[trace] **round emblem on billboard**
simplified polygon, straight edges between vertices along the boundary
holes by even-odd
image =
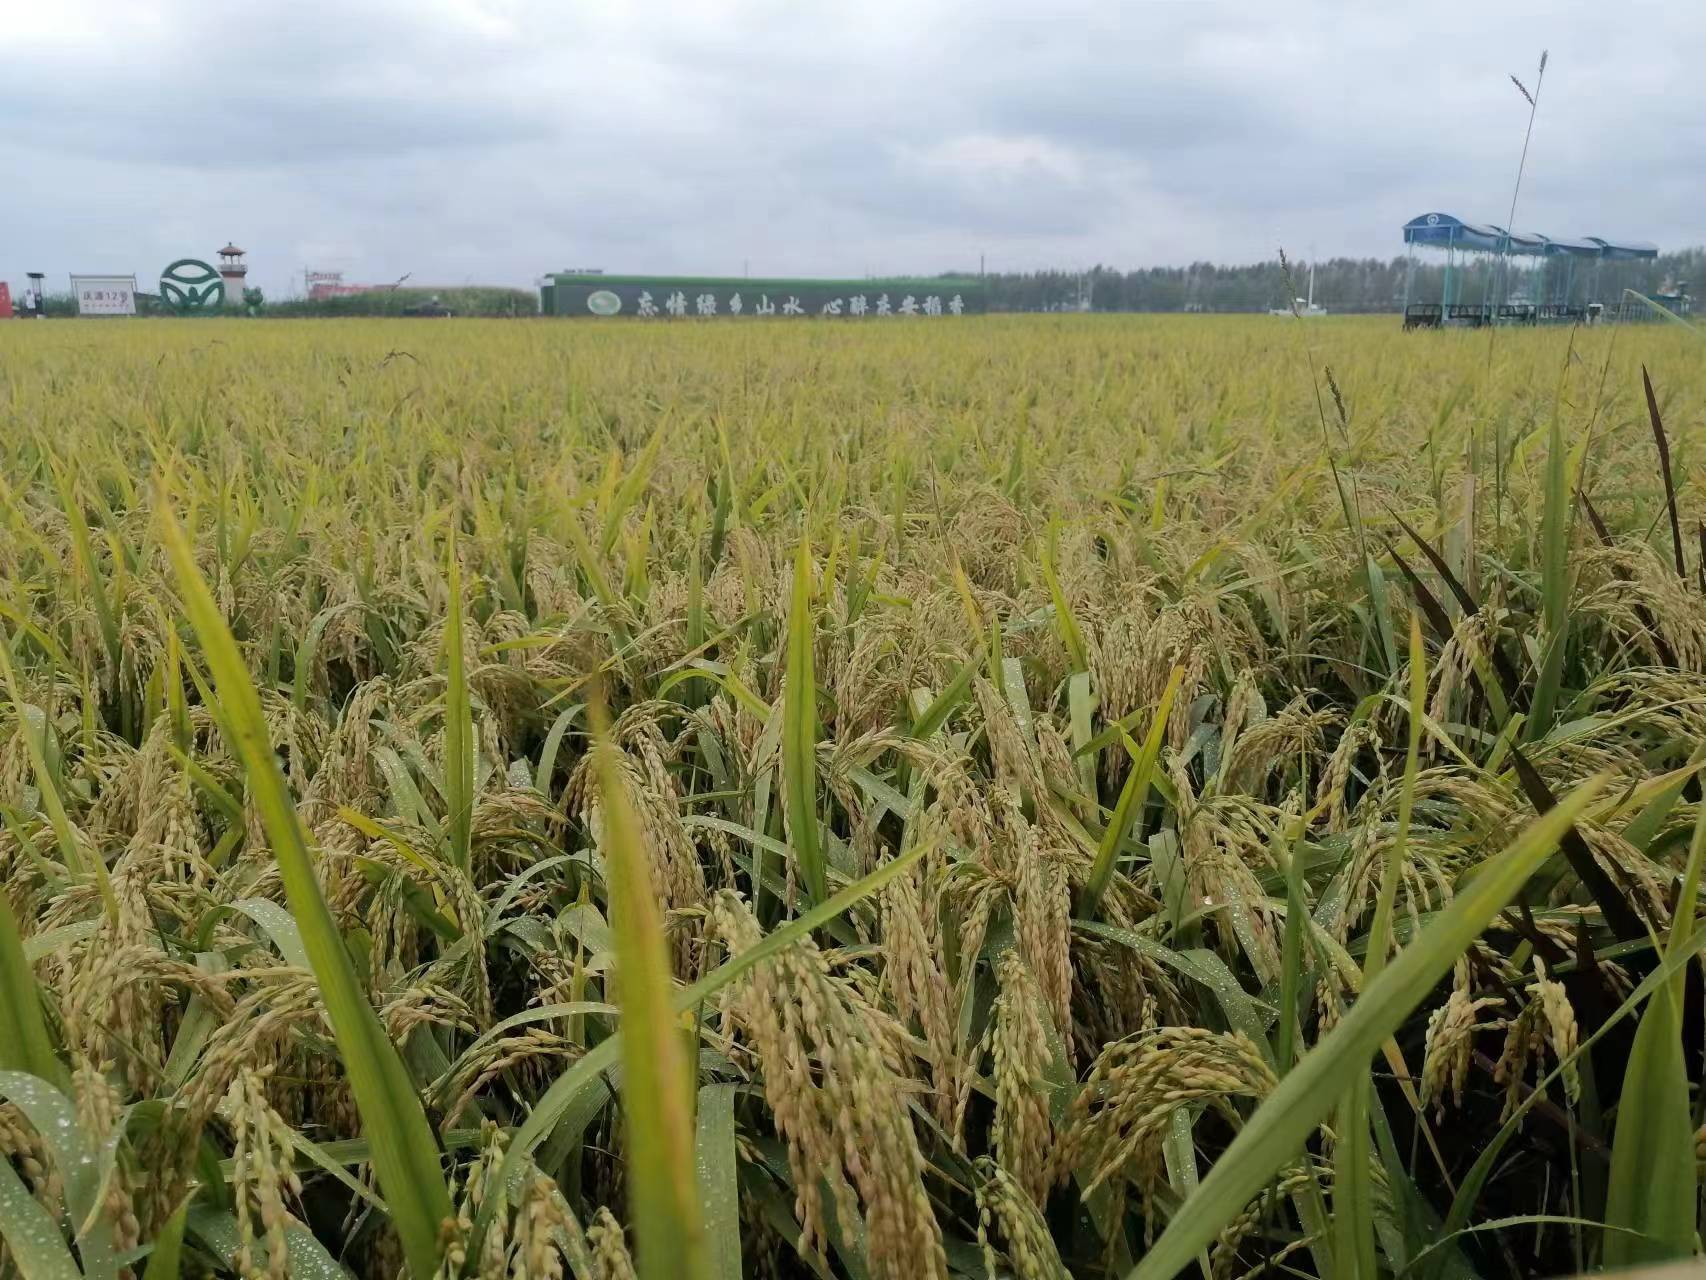
[[[1436,213],[1432,213],[1427,216],[1426,221],[1428,225],[1432,226],[1440,224],[1440,215]]]
[[[622,306],[622,301],[616,293],[608,290],[599,290],[590,294],[587,300],[587,308],[593,313],[600,316],[611,316],[617,314]]]
[[[204,261],[186,258],[173,262],[163,270],[160,280],[160,291],[163,302],[179,311],[201,310],[220,307],[224,300],[224,283],[218,272]]]

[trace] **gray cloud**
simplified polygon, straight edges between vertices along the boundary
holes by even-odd
[[[1553,50],[1517,223],[1563,234],[1602,230],[1676,245],[1706,241],[1699,163],[1706,125],[1696,91],[1706,67],[1706,12],[1657,0],[1505,6],[1460,29],[1418,21],[1414,8],[1300,0],[1278,7],[1218,0],[1136,5],[1090,0],[1024,7],[1005,0],[882,0],[839,8],[764,0],[569,7],[542,0],[151,1],[118,10],[103,0],[73,0],[7,15],[7,74],[0,82],[0,168],[28,198],[0,201],[0,274],[125,269],[147,278],[168,260],[236,238],[251,250],[254,278],[271,292],[287,292],[303,266],[344,267],[353,278],[530,283],[542,271],[586,263],[627,269],[839,273],[967,268],[985,251],[992,267],[1248,260],[1275,250],[1395,254],[1402,220],[1436,206],[1499,222],[1506,212],[1527,110],[1507,74],[1530,80],[1541,45]]]

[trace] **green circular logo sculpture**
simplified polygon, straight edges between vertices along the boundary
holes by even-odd
[[[180,312],[214,309],[224,305],[224,283],[218,272],[210,265],[200,260],[186,258],[175,261],[163,270],[160,280],[161,298],[167,305]]]
[[[621,298],[614,292],[607,290],[600,290],[590,294],[587,300],[587,308],[596,315],[603,316],[615,315],[621,310],[622,304]]]

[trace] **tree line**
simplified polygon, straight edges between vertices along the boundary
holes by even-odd
[[[259,288],[245,288],[243,314],[273,318],[329,317],[372,317],[449,312],[464,317],[500,318],[537,315],[539,308],[538,294],[530,290],[500,286],[453,286],[442,288],[385,288],[345,296],[317,299],[299,298],[267,299]],[[74,293],[48,293],[43,300],[43,314],[50,318],[68,318],[78,316],[78,304]],[[177,315],[157,294],[139,290],[136,297],[138,315]],[[203,316],[232,316],[239,311],[221,307],[191,314]]]
[[[984,275],[990,311],[1077,311],[1086,300],[1090,310],[1112,312],[1259,312],[1284,306],[1308,290],[1309,262],[1293,262],[1287,270],[1277,260],[1243,265],[1222,265],[1209,262],[1122,270],[1098,264],[1086,271],[995,272]],[[1578,263],[1570,273],[1560,259],[1547,260],[1545,282],[1532,281],[1529,269],[1537,260],[1511,257],[1503,266],[1510,297],[1523,296],[1524,288],[1539,301],[1560,301],[1567,284],[1569,301],[1616,303],[1628,288],[1650,295],[1685,281],[1696,298],[1706,289],[1706,247],[1697,247],[1634,263]],[[399,315],[437,304],[461,316],[506,317],[538,315],[539,300],[536,292],[506,287],[474,286],[437,289],[398,288],[328,299],[264,299],[258,290],[244,291],[248,314],[278,317]],[[1396,312],[1403,307],[1408,276],[1411,301],[1439,301],[1446,271],[1438,254],[1416,256],[1412,275],[1408,258],[1331,258],[1315,263],[1314,301],[1336,313]],[[1494,259],[1454,266],[1453,296],[1462,301],[1479,301],[1497,290],[1501,265]],[[49,316],[74,316],[78,310],[73,294],[48,294],[43,311]],[[138,293],[138,312],[155,315],[164,311],[154,294]]]
[[[1201,261],[1184,267],[1149,267],[1126,271],[1099,265],[1087,271],[1048,270],[1022,273],[991,273],[986,275],[989,309],[1004,311],[1076,310],[1087,295],[1091,310],[1158,312],[1258,312],[1282,306],[1307,292],[1310,263],[1293,261],[1288,272],[1276,261],[1230,266]],[[1696,247],[1643,262],[1599,264],[1596,281],[1595,263],[1578,263],[1571,273],[1563,259],[1547,259],[1542,301],[1560,300],[1567,284],[1571,302],[1617,302],[1626,288],[1651,295],[1666,285],[1686,280],[1696,297],[1706,285],[1706,248]],[[1399,256],[1389,259],[1336,257],[1315,263],[1315,302],[1337,312],[1395,312],[1403,306],[1410,259]],[[1496,260],[1454,266],[1453,296],[1477,302],[1490,287],[1496,291],[1500,265]],[[1417,255],[1410,290],[1411,301],[1439,301],[1446,270],[1439,254]],[[1528,270],[1537,260],[1512,257],[1503,264],[1513,298],[1524,288],[1537,292]]]

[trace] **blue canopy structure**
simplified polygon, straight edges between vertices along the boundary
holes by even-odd
[[[1649,260],[1657,258],[1659,251],[1657,246],[1645,241],[1614,241],[1599,237],[1587,237],[1586,239],[1598,246],[1603,259],[1616,261]]]
[[[1504,253],[1515,255],[1544,256],[1548,251],[1548,246],[1552,243],[1549,237],[1538,233],[1508,230],[1495,226],[1494,230],[1504,237]]]
[[[1450,214],[1432,212],[1412,219],[1402,228],[1405,244],[1420,245],[1443,249],[1462,249],[1470,251],[1498,252],[1504,236],[1500,229],[1489,224],[1468,223]]]
[[[1576,261],[1592,261],[1594,269],[1591,288],[1596,292],[1602,263],[1650,260],[1658,257],[1658,247],[1648,242],[1591,236],[1555,237],[1531,231],[1512,230],[1492,223],[1471,222],[1449,213],[1436,211],[1421,214],[1404,224],[1402,232],[1409,254],[1404,303],[1409,316],[1417,249],[1444,252],[1446,259],[1441,301],[1423,306],[1430,312],[1429,324],[1447,318],[1486,323],[1494,319],[1531,319],[1546,313],[1545,318],[1574,319],[1584,308],[1572,304]],[[1484,256],[1497,258],[1496,263],[1487,262],[1481,280],[1482,300],[1472,304],[1455,295],[1471,262],[1485,262]],[[1527,282],[1514,304],[1509,296],[1510,259],[1529,260]],[[1557,300],[1545,301],[1550,282]],[[1460,265],[1459,255],[1477,255]],[[1548,271],[1554,261],[1562,270]]]

